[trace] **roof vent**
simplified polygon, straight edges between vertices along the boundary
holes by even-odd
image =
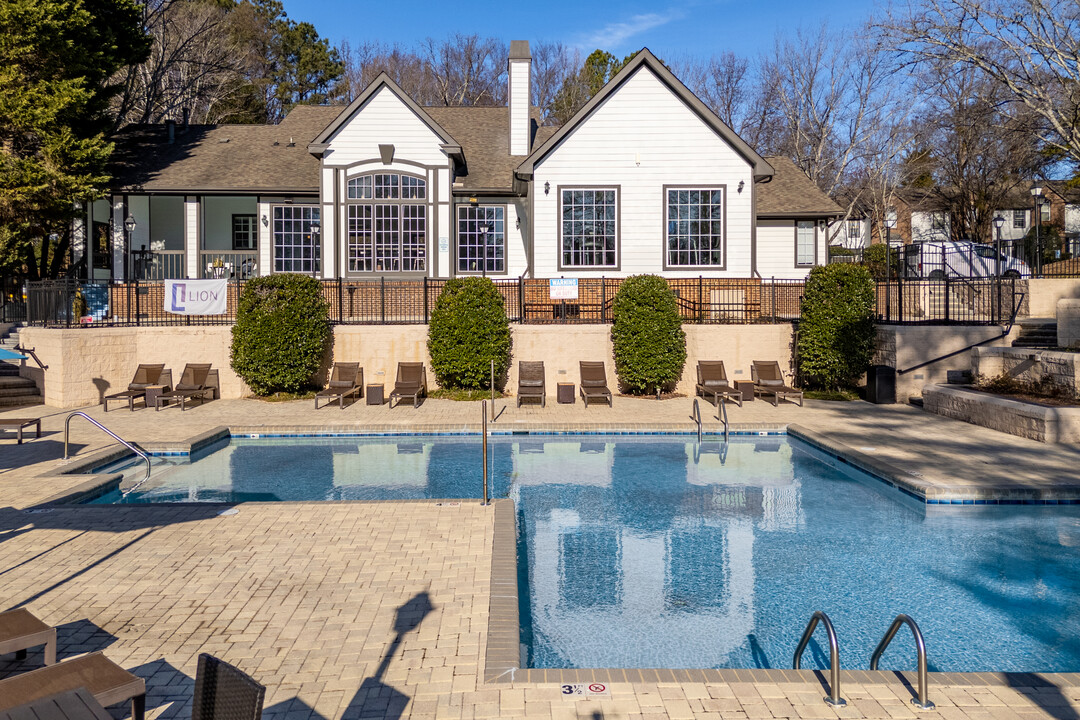
[[[217,141],[220,143],[225,144],[223,143],[228,143],[230,142],[230,138],[221,138]]]
[[[295,147],[295,143],[293,138],[291,136],[287,145],[287,147]]]
[[[167,133],[167,140],[169,144],[175,144],[176,126],[176,121],[168,118],[165,122]]]

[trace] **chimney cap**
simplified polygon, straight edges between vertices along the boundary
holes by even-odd
[[[531,55],[528,41],[522,40],[514,40],[510,42],[509,60],[531,60]]]

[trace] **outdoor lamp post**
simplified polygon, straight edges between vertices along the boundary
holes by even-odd
[[[1034,206],[1032,220],[1035,230],[1036,235],[1035,240],[1035,267],[1037,275],[1041,275],[1042,267],[1042,255],[1040,231],[1041,219],[1041,210],[1040,205],[1043,192],[1043,187],[1037,183],[1031,187],[1030,192],[1033,198],[1033,204]]]
[[[1000,214],[993,218],[993,224],[996,232],[995,245],[995,276],[1000,277],[1001,273],[1001,229],[1006,219]]]
[[[311,259],[312,265],[312,276],[317,279],[316,261],[317,255],[317,251],[320,241],[320,235],[321,227],[320,222],[316,221],[310,224],[311,235],[312,239],[312,255]]]
[[[891,265],[890,261],[891,247],[891,231],[896,225],[896,217],[887,211],[885,220],[886,234],[886,262],[887,278],[891,273]]]
[[[124,260],[123,264],[124,278],[125,282],[129,280],[129,259],[131,243],[131,237],[136,226],[136,222],[132,216],[128,215],[123,224],[125,232]]]
[[[488,257],[487,250],[487,236],[491,229],[491,225],[486,223],[479,226],[482,255],[482,277],[486,277],[486,270]]]

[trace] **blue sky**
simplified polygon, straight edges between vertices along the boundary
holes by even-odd
[[[312,22],[320,34],[335,44],[346,38],[354,45],[373,39],[410,46],[429,36],[440,39],[453,32],[474,33],[509,41],[514,39],[558,41],[580,48],[586,54],[599,47],[621,56],[646,45],[661,57],[706,56],[729,50],[748,57],[770,48],[777,32],[789,33],[801,26],[816,27],[825,21],[838,29],[863,23],[873,7],[871,0],[684,0],[680,2],[589,2],[585,0],[531,0],[527,2],[428,2],[320,0],[285,0],[286,13],[294,20]]]

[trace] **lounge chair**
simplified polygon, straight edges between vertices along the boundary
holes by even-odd
[[[22,660],[26,658],[28,648],[44,645],[44,664],[48,666],[56,663],[56,652],[57,636],[56,629],[47,625],[24,608],[19,608],[0,613],[0,654],[16,652],[16,659]]]
[[[104,396],[103,400],[104,412],[108,412],[108,401],[118,399],[122,400],[126,399],[129,404],[129,410],[133,411],[134,400],[141,397],[145,397],[147,387],[159,385],[164,368],[164,364],[140,364],[132,381],[124,391]]]
[[[606,372],[604,363],[596,361],[580,361],[580,394],[587,409],[590,398],[598,398],[605,399],[612,406],[612,394],[607,385]]]
[[[394,399],[397,398],[399,406],[402,398],[412,398],[414,407],[418,407],[420,396],[426,396],[427,391],[426,382],[426,368],[422,362],[399,362],[396,380],[394,388],[390,395],[390,404],[392,409]]]
[[[546,407],[545,369],[543,361],[519,361],[518,385],[517,394],[517,405],[519,408],[523,399],[530,398],[539,398],[541,407]]]
[[[786,385],[778,361],[753,361],[751,371],[755,396],[772,396],[774,406],[778,406],[780,399],[786,399],[797,398],[800,408],[803,404],[803,392]]]
[[[334,363],[329,382],[326,389],[320,390],[315,396],[315,408],[319,409],[319,398],[331,398],[327,404],[335,399],[339,400],[340,407],[344,409],[345,398],[350,395],[357,394],[358,398],[363,396],[363,370],[359,363],[354,362],[350,363]]]
[[[6,710],[40,700],[59,693],[85,688],[96,701],[104,706],[130,701],[132,720],[145,720],[145,681],[108,659],[101,652],[95,652],[0,680],[0,710]]]
[[[213,392],[213,388],[207,385],[211,364],[194,364],[188,363],[185,367],[180,380],[172,391],[164,392],[155,399],[155,409],[160,410],[162,405],[170,401],[178,401],[183,412],[186,400],[198,397],[201,404],[205,399],[205,394]]]
[[[199,656],[194,688],[191,720],[261,720],[265,691],[265,687],[234,666],[208,654],[204,653]]]
[[[0,429],[14,429],[17,433],[17,444],[22,444],[23,440],[23,430],[34,425],[36,429],[35,437],[41,438],[41,418],[0,418]]]
[[[715,405],[722,399],[735,400],[742,408],[742,392],[729,384],[726,374],[723,361],[698,361],[697,366],[697,377],[696,392]]]

